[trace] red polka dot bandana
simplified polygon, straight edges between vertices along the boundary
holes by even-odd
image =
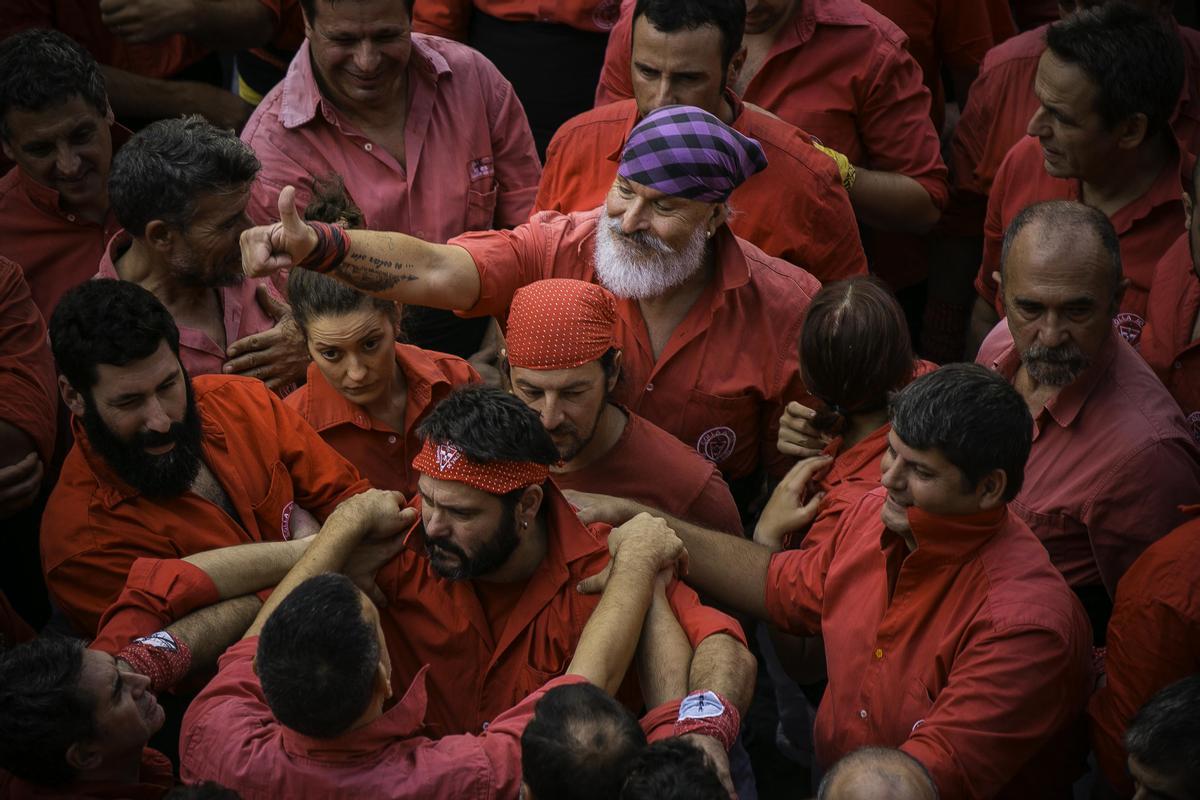
[[[516,462],[504,461],[485,463],[474,461],[450,443],[436,444],[427,440],[421,450],[412,463],[414,469],[432,478],[463,483],[493,495],[500,495],[535,484],[542,484],[549,476],[548,466],[529,462]]]
[[[574,368],[599,359],[606,351],[615,346],[616,304],[614,296],[605,288],[588,282],[568,279],[548,279],[535,282],[519,289],[514,295],[509,314],[506,335],[508,358],[511,366],[542,371]]]

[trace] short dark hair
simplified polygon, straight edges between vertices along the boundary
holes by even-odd
[[[108,102],[104,80],[99,65],[83,47],[61,32],[43,29],[30,29],[12,35],[0,42],[0,136],[7,141],[12,135],[7,123],[7,114],[14,109],[30,112],[38,112],[63,104],[78,95],[102,116],[108,112]]]
[[[638,18],[644,16],[657,29],[665,33],[673,33],[683,30],[694,30],[709,25],[718,28],[722,37],[722,68],[727,69],[734,56],[741,48],[745,25],[746,11],[746,0],[637,0],[632,19],[635,25]]]
[[[253,150],[232,131],[217,128],[198,114],[185,117],[155,121],[135,134],[114,156],[108,182],[110,203],[117,220],[132,236],[142,236],[151,220],[163,220],[180,230],[187,227],[197,202],[202,196],[231,191],[250,184],[259,173],[260,163]]]
[[[1118,235],[1110,219],[1100,210],[1080,202],[1065,200],[1054,200],[1035,203],[1024,208],[1010,223],[1004,234],[1001,251],[1000,272],[1003,280],[1010,252],[1014,242],[1023,229],[1033,222],[1043,224],[1060,237],[1067,228],[1078,228],[1092,232],[1098,239],[1110,261],[1114,295],[1123,279],[1123,263]]]
[[[50,320],[49,337],[58,368],[75,390],[87,395],[98,380],[97,366],[101,364],[119,366],[151,356],[165,340],[175,356],[179,356],[179,332],[173,317],[151,292],[132,282],[112,279],[95,279],[86,281],[66,292],[60,300]]]
[[[305,17],[311,23],[317,17],[316,8],[316,4],[317,0],[299,0]],[[403,3],[411,18],[414,0],[403,0]],[[333,5],[339,2],[351,2],[354,0],[325,0],[328,4]]]
[[[702,750],[682,739],[666,739],[652,744],[635,758],[627,774],[619,796],[621,800],[725,800],[728,796],[712,764]]]
[[[344,221],[347,228],[353,229],[365,227],[365,215],[349,194],[342,177],[336,174],[323,175],[312,178],[311,197],[304,210],[304,216],[306,220],[335,224]]]
[[[0,654],[0,766],[20,778],[37,784],[58,785],[69,783],[77,777],[76,771],[67,761],[67,751],[72,744],[95,739],[96,733],[94,702],[80,689],[85,645],[80,639],[55,636],[47,636],[16,646]]]
[[[309,323],[314,319],[325,315],[340,316],[366,308],[370,308],[384,313],[398,325],[400,320],[399,308],[395,303],[363,293],[331,277],[306,269],[292,269],[288,275],[287,286],[293,317],[300,329],[307,335]]]
[[[628,765],[646,743],[645,736],[634,716],[607,693],[591,684],[580,683],[557,687],[549,691],[538,701],[533,718],[526,727],[521,737],[523,778],[535,797],[565,800],[608,800],[617,796]]]
[[[1200,674],[1196,674],[1169,685],[1158,692],[1135,714],[1126,731],[1124,739],[1126,751],[1140,763],[1155,772],[1170,776],[1190,787],[1200,786],[1200,717],[1196,713],[1200,705]]]
[[[532,462],[549,466],[559,460],[558,451],[542,424],[538,414],[513,395],[496,388],[473,384],[456,388],[441,401],[418,427],[419,436],[436,444],[451,444],[473,461],[484,463],[503,461]]]
[[[863,276],[827,284],[816,294],[807,310],[800,338],[801,377],[809,392],[826,404],[829,414],[819,415],[817,427],[830,427],[838,416],[886,408],[888,392],[902,387],[913,376],[914,358],[909,331],[902,309],[889,288],[877,279]]]
[[[1046,36],[1048,48],[1059,59],[1076,65],[1087,74],[1097,89],[1096,109],[1109,129],[1138,112],[1147,116],[1147,137],[1154,136],[1167,130],[1184,84],[1184,57],[1179,35],[1159,16],[1139,7],[1123,2],[1110,2],[1079,11],[1049,27]]]
[[[891,424],[896,435],[907,445],[919,450],[937,450],[962,473],[966,487],[973,488],[992,470],[1002,469],[1008,477],[1004,500],[1009,502],[1017,495],[1023,482],[1025,465],[1031,448],[1033,421],[1025,401],[1015,389],[999,375],[975,364],[950,364],[918,378],[893,396],[890,405]]]
[[[347,577],[329,573],[312,577],[293,590],[267,619],[258,642],[256,667],[265,698],[273,714],[281,724],[304,735],[320,739],[334,739],[349,729],[365,712],[371,700],[381,647],[375,628],[363,616],[362,595]]]

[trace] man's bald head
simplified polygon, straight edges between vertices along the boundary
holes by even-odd
[[[868,746],[843,757],[826,775],[819,786],[818,800],[877,800],[882,797],[891,800],[937,800],[938,792],[929,774],[921,763],[901,750]]]
[[[1119,239],[1109,219],[1098,209],[1073,201],[1048,201],[1029,206],[1017,215],[1006,230],[1002,246],[1000,268],[1002,284],[1010,282],[1007,274],[1011,264],[1018,269],[1029,262],[1028,249],[1036,249],[1044,260],[1056,260],[1065,271],[1078,272],[1081,277],[1090,277],[1098,270],[1105,273],[1114,298],[1124,281]]]

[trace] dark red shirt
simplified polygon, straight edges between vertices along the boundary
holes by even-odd
[[[48,469],[51,464],[56,438],[58,401],[57,373],[48,343],[46,325],[31,297],[19,266],[0,256],[0,419],[22,431],[34,445],[44,467]]]
[[[1147,322],[1138,345],[1138,350],[1181,407],[1194,438],[1200,443],[1200,317],[1200,281],[1194,267],[1187,234],[1183,234],[1167,251],[1158,264],[1147,302]]]

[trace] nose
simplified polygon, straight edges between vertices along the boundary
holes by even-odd
[[[1039,138],[1048,138],[1051,134],[1051,129],[1048,123],[1049,119],[1049,115],[1045,108],[1039,105],[1030,119],[1027,125],[1027,134]]]
[[[651,105],[653,109],[661,108],[675,103],[673,96],[671,83],[664,74],[653,87],[653,93],[651,99]]]
[[[130,671],[123,676],[124,681],[130,688],[131,694],[134,698],[138,698],[144,694],[148,689],[151,683],[150,677],[135,671]]]
[[[363,383],[367,377],[367,369],[365,363],[360,359],[354,356],[349,356],[346,373],[347,379],[357,384]]]
[[[428,537],[436,539],[441,538],[448,533],[448,527],[445,513],[436,508],[430,509],[427,505],[424,508],[422,523]]]
[[[378,50],[370,39],[363,39],[354,50],[354,66],[359,73],[366,75],[373,73],[376,69],[379,63],[379,54]]]
[[[628,234],[649,228],[649,220],[646,211],[646,201],[640,197],[634,197],[626,207],[621,216],[621,229],[623,233]]]
[[[165,433],[169,431],[173,421],[158,398],[154,397],[147,403],[146,410],[145,427],[149,430],[158,433]]]
[[[881,483],[886,488],[893,491],[901,491],[906,487],[903,478],[903,471],[900,458],[885,455],[881,463],[882,477]]]
[[[56,158],[56,168],[59,174],[63,176],[74,176],[79,170],[81,163],[78,153],[72,148],[64,144],[57,147]]]
[[[1064,317],[1055,311],[1051,310],[1046,313],[1036,330],[1037,342],[1047,347],[1056,347],[1065,343],[1070,337]]]
[[[555,395],[547,394],[544,399],[541,411],[541,417],[544,428],[551,430],[555,429],[563,420],[563,414],[559,400]]]

